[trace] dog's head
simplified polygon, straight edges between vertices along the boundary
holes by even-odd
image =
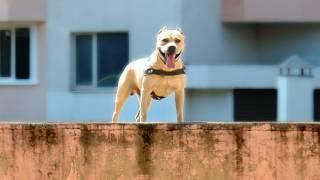
[[[183,32],[178,28],[174,30],[169,30],[165,27],[163,27],[159,32],[157,38],[157,49],[161,58],[167,66],[169,68],[175,68],[175,62],[179,60],[182,53],[185,47],[185,44]]]

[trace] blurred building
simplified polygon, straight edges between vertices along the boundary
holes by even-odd
[[[184,57],[188,74],[188,85],[186,99],[186,121],[251,121],[255,120],[282,121],[312,121],[320,118],[320,1],[308,0],[203,0],[199,1],[189,0],[139,0],[135,1],[121,0],[70,0],[66,1],[52,0],[0,0],[0,119],[10,121],[105,121],[111,119],[117,78],[126,63],[138,58],[147,56],[154,50],[156,34],[162,26],[181,27],[185,33],[187,45]],[[154,102],[149,113],[149,121],[174,122],[176,117],[173,97]],[[137,97],[130,97],[121,114],[121,122],[134,121],[134,116],[138,108]]]

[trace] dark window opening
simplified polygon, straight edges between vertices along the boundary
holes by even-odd
[[[98,77],[98,86],[101,87],[115,86],[122,71],[125,66],[128,62],[128,33],[98,33],[97,38],[97,43],[98,67],[97,75]]]
[[[16,40],[15,50],[16,62],[15,66],[16,74],[16,79],[29,79],[30,77],[30,33],[28,28],[17,28],[15,32],[16,32],[16,37],[15,42]]]
[[[10,77],[11,75],[11,31],[9,30],[0,30],[0,77]]]
[[[120,75],[124,68],[128,62],[129,54],[129,50],[128,33],[95,33],[97,34],[75,35],[75,56],[76,60],[75,67],[76,74],[75,76],[76,86],[87,88],[83,86],[90,86],[94,88],[101,87],[114,87],[117,83]]]
[[[235,121],[276,121],[277,115],[277,91],[274,89],[235,89],[234,92],[234,117]]]
[[[92,35],[79,35],[77,36],[76,37],[76,84],[79,85],[88,85],[92,84]]]
[[[314,89],[314,120],[316,121],[320,121],[320,89],[316,89],[315,91]]]

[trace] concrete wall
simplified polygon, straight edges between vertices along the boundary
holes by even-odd
[[[278,119],[281,123],[289,120],[292,121],[312,121],[314,113],[313,111],[314,109],[314,89],[312,88],[314,85],[314,80],[310,77],[300,78],[302,77],[279,77],[278,82]]]
[[[258,58],[257,62],[263,64],[278,64],[293,55],[297,55],[308,62],[319,67],[320,63],[320,51],[319,53],[320,45],[320,24],[265,24],[263,25],[257,25],[257,47]]]
[[[24,1],[18,0],[0,0],[0,21],[14,21],[18,22],[27,21],[37,21],[37,22],[46,20],[45,19],[46,11],[46,0],[22,0]]]
[[[277,85],[277,78],[279,74],[279,66],[261,65],[206,65],[188,65],[187,68],[187,84],[188,88],[195,89],[222,89],[245,88],[275,88]]]
[[[191,89],[187,90],[186,97],[186,105],[185,110],[186,116],[185,114],[186,121],[200,122],[217,121],[222,121],[226,122],[234,120],[233,113],[233,91],[224,89],[220,90],[214,89],[209,89],[195,90]]]
[[[20,85],[19,82],[15,85],[0,85],[0,116],[2,121],[32,121],[37,122],[46,119],[46,110],[47,112],[46,104],[47,78],[46,80],[47,75],[46,58],[46,40],[45,33],[46,29],[44,23],[38,23],[36,26],[37,32],[31,41],[36,40],[36,47],[31,47],[31,53],[36,52],[39,54],[31,55],[36,57],[37,61],[36,60],[35,65],[36,69],[31,68],[31,76],[36,76],[37,82],[33,83],[33,82],[27,85],[23,84]]]
[[[255,22],[259,23],[272,22],[320,22],[320,2],[312,0],[267,0],[269,1],[261,0],[221,0],[223,3],[222,10],[223,8],[222,17],[223,22]]]
[[[242,179],[281,179],[285,180],[318,179],[320,175],[320,124],[180,124],[113,124],[62,124],[58,125],[48,124],[29,125],[25,124],[0,124],[0,179],[23,179],[27,177],[31,180],[42,179],[65,179],[69,180],[80,179],[217,179],[221,180]]]
[[[221,8],[221,4],[220,0],[202,0],[201,2],[192,0],[184,0],[182,6],[182,27],[185,31],[187,47],[186,49],[185,60],[190,64],[205,64],[209,65],[222,64],[248,64],[256,62],[256,52],[255,25],[246,25],[242,24],[232,25],[223,24],[220,18]]]

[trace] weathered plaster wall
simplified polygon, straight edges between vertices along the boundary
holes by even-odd
[[[180,124],[146,124],[142,125],[130,124],[48,124],[44,125],[12,124],[0,124],[0,179],[109,179],[222,179],[316,179],[320,177],[320,124]]]

